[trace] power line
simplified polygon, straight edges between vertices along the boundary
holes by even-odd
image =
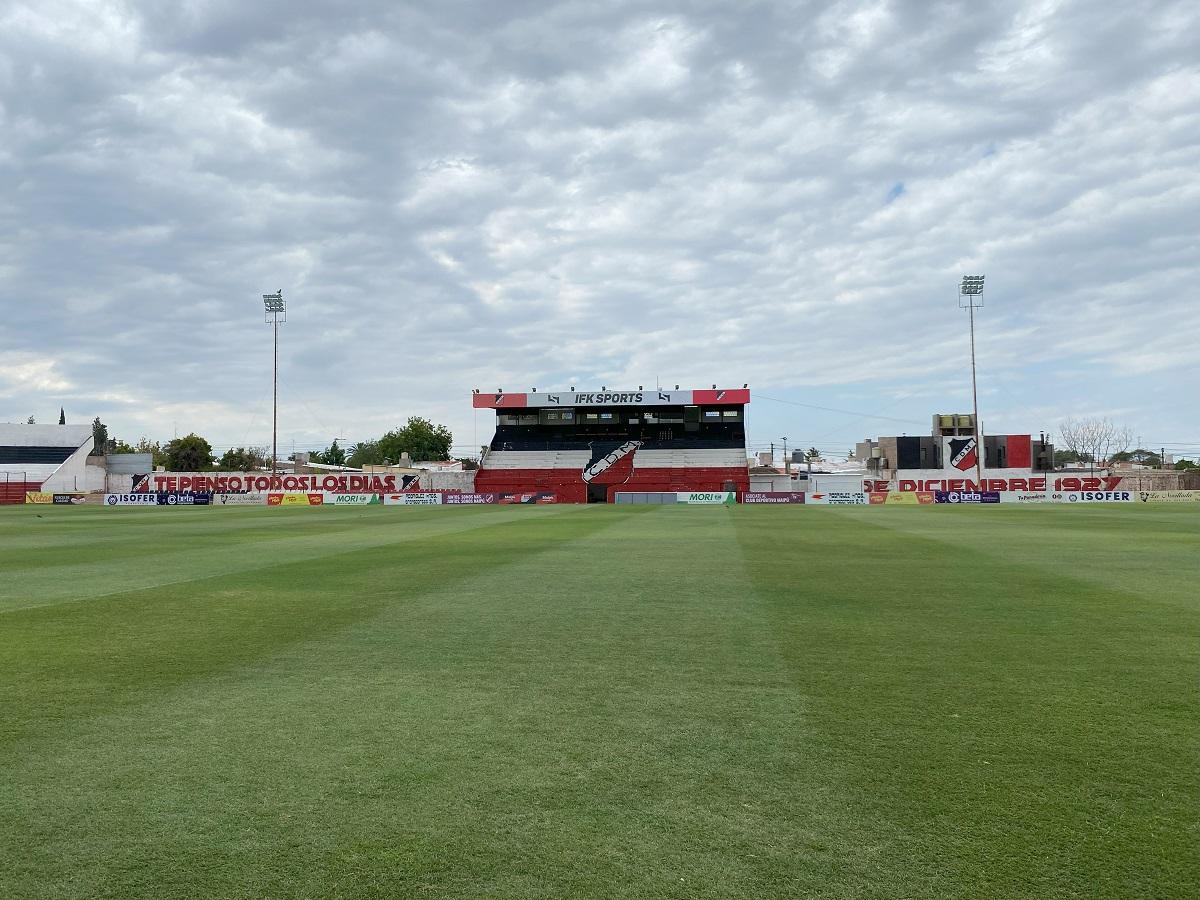
[[[916,421],[837,408],[833,408],[771,397],[757,392],[755,398],[804,408],[853,416],[859,418],[882,420],[912,425],[921,425],[928,424]]]

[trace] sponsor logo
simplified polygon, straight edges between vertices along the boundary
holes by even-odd
[[[1052,495],[1053,498],[1069,503],[1082,502],[1133,502],[1133,492],[1123,491],[1080,491]]]
[[[1194,490],[1181,490],[1177,491],[1143,491],[1138,493],[1138,499],[1142,502],[1200,502],[1200,491]]]
[[[434,492],[407,492],[384,495],[383,502],[388,505],[440,505],[442,501],[442,494]]]
[[[154,506],[158,505],[158,499],[157,494],[149,493],[136,493],[132,494],[105,494],[104,503],[109,506]]]
[[[671,394],[668,392],[658,391],[658,399],[665,402],[671,402]]]
[[[975,437],[964,439],[951,439],[949,442],[952,467],[961,471],[968,471],[976,466],[977,458],[977,447]]]
[[[634,404],[643,402],[643,394],[639,392],[601,392],[599,393],[576,393],[574,402],[578,404],[590,404],[594,405],[613,404]]]
[[[91,502],[91,498],[87,495],[78,493],[70,493],[66,494],[52,494],[52,503],[60,505],[82,505]]]
[[[47,492],[41,492],[27,491],[25,495],[25,502],[28,504],[50,504],[54,502],[54,494]]]
[[[705,505],[732,504],[736,499],[734,492],[677,492],[676,497],[678,503]]]
[[[266,504],[267,498],[265,494],[257,493],[234,493],[232,494],[218,494],[214,496],[213,503],[217,505],[236,506],[236,505],[255,506],[261,506]]]
[[[267,498],[267,506],[318,506],[323,505],[324,495],[320,493],[268,493]]]
[[[552,504],[557,502],[557,495],[551,492],[516,492],[512,493],[498,493],[496,502],[502,504]]]
[[[935,496],[933,492],[925,492],[873,492],[869,494],[870,505],[930,505],[935,503]]]
[[[760,503],[771,504],[789,504],[805,502],[805,494],[801,492],[747,492],[742,495],[742,502],[750,504]]]
[[[156,492],[157,504],[173,506],[210,505],[212,500],[212,494],[207,492],[189,492]]]
[[[639,441],[627,441],[598,459],[595,458],[600,451],[594,448],[592,458],[582,472],[582,480],[589,484],[600,475],[612,470],[610,477],[599,483],[614,484],[623,483],[632,476],[633,458],[637,451],[643,444]],[[617,464],[628,457],[630,462],[619,470],[615,468]]]
[[[447,493],[443,495],[443,503],[447,505],[472,505],[493,504],[497,502],[496,493]]]
[[[813,503],[823,505],[867,505],[869,494],[862,492],[821,492],[806,495],[806,503]]]
[[[560,404],[561,402],[560,395],[556,394],[550,394],[546,396],[549,403]]]
[[[324,495],[323,505],[379,505],[382,501],[380,495],[374,494],[345,494],[329,493]]]
[[[941,504],[976,503],[999,503],[1001,499],[999,492],[989,491],[939,491],[934,493],[935,502]]]

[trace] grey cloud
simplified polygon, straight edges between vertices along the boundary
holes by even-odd
[[[1187,3],[1145,3],[1101,11],[1092,4],[758,3],[454,3],[420,6],[213,3],[15,6],[0,29],[0,227],[0,294],[8,327],[0,332],[0,393],[15,419],[71,390],[123,433],[164,433],[163,409],[225,444],[261,427],[268,339],[256,295],[282,286],[291,305],[283,340],[284,420],[297,440],[318,442],[344,426],[362,437],[418,411],[470,432],[469,387],[583,381],[747,381],[777,391],[888,391],[903,381],[916,419],[928,412],[928,390],[962,368],[964,349],[952,285],[969,268],[989,271],[989,342],[980,352],[1010,419],[1042,400],[1021,370],[1035,364],[1119,371],[1130,385],[1150,375],[1197,383],[1191,296],[1170,286],[1194,282],[1199,141],[1197,15]],[[1200,430],[1195,412],[1161,409],[1179,428]]]

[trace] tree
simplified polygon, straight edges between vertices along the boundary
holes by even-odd
[[[186,472],[196,472],[206,470],[212,466],[213,457],[211,445],[203,438],[193,433],[169,442],[164,449],[166,460],[166,466],[169,471]]]
[[[217,463],[218,470],[244,472],[268,467],[269,461],[265,448],[245,447],[229,448],[220,458]]]
[[[351,445],[347,464],[353,467],[360,468],[367,465],[381,465],[385,462],[377,440],[364,440]]]
[[[805,453],[804,458],[807,464],[807,470],[810,474],[812,470],[812,463],[821,458],[821,453],[816,447],[810,447]]]
[[[1132,451],[1122,451],[1113,454],[1111,462],[1131,462],[1137,464],[1155,467],[1161,467],[1162,462],[1160,454],[1140,448]]]
[[[36,424],[35,416],[31,415],[30,415],[27,420],[26,424]]]
[[[129,444],[122,439],[109,439],[106,452],[110,455],[123,454],[131,454],[139,452],[137,448]]]
[[[1089,454],[1080,454],[1072,450],[1056,449],[1054,453],[1054,463],[1056,467],[1062,467],[1068,464],[1084,462],[1093,462]]]
[[[452,441],[452,435],[449,429],[442,425],[435,425],[425,418],[415,416],[409,418],[404,426],[389,432],[379,439],[378,448],[384,459],[392,463],[398,462],[402,453],[407,452],[413,461],[449,460]]]
[[[335,439],[330,446],[323,451],[314,451],[310,456],[310,461],[320,464],[342,466],[346,465],[346,461],[347,455],[345,450],[339,446],[336,439]]]
[[[1092,417],[1082,419],[1068,418],[1060,425],[1059,432],[1062,443],[1070,450],[1080,455],[1081,460],[1087,454],[1090,467],[1108,464],[1115,454],[1125,451],[1132,441],[1132,433],[1128,427],[1119,427],[1106,418]]]
[[[97,415],[92,424],[93,438],[94,448],[93,446],[92,455],[101,456],[108,452],[109,446],[108,430]]]
[[[58,425],[66,425],[65,412],[65,408],[60,406],[60,415]]]
[[[1181,459],[1175,462],[1174,467],[1175,470],[1184,471],[1200,468],[1200,466],[1195,461],[1188,459]]]

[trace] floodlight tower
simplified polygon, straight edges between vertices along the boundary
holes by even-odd
[[[272,431],[272,456],[271,464],[272,479],[277,473],[277,417],[278,375],[278,329],[279,325],[286,322],[286,310],[281,289],[273,294],[262,294],[264,305],[264,322],[273,326],[274,345],[273,350],[273,408]]]
[[[982,477],[983,447],[980,434],[977,393],[974,324],[974,308],[983,308],[984,275],[964,275],[961,280],[959,291],[959,307],[968,309],[970,326],[971,370],[973,405],[973,427],[976,455],[977,490],[983,490]]]

